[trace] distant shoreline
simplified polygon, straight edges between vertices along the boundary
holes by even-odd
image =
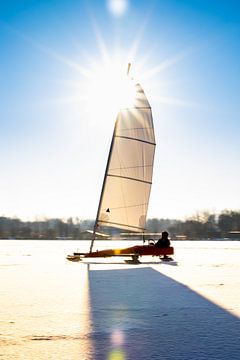
[[[50,241],[55,242],[59,241],[64,242],[82,241],[86,242],[87,241],[91,242],[91,239],[16,239],[12,238],[10,239],[0,239],[0,241]],[[240,239],[232,239],[228,238],[220,239],[222,238],[217,238],[215,239],[186,239],[182,240],[178,239],[173,239],[170,241],[179,242],[199,242],[208,241],[213,242],[217,241],[226,242],[233,242],[240,241]],[[141,241],[142,243],[142,239],[103,239],[105,240],[99,239],[95,239],[95,241],[108,242],[112,242],[116,241],[117,242],[129,242],[129,241],[133,242],[137,242]],[[145,242],[147,246],[147,239]]]

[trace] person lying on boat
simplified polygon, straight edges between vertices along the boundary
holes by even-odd
[[[161,235],[161,237],[157,242],[156,244],[155,242],[155,247],[164,248],[170,247],[170,241],[168,237],[168,235],[169,235],[167,231],[163,231]],[[166,255],[164,255],[163,259],[168,259],[168,256]]]

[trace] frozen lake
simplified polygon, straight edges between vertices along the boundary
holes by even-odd
[[[238,360],[240,351],[240,242],[234,241],[185,241],[173,243],[175,250],[174,263],[161,263],[158,258],[145,257],[140,265],[126,265],[121,258],[101,260],[95,259],[86,263],[73,263],[66,260],[66,255],[78,249],[87,250],[89,242],[73,241],[32,241],[0,240],[0,275],[1,279],[0,296],[0,359],[9,360],[14,359],[103,360],[152,359],[175,360]],[[101,249],[114,247],[112,242],[98,242],[96,248]],[[120,242],[114,246],[128,247],[137,242]]]

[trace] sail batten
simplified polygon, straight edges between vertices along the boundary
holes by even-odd
[[[120,138],[121,138],[130,140],[142,142],[150,144],[154,146],[157,144],[149,141],[148,141],[136,138],[129,137],[125,136],[119,136],[119,135],[115,137]]]
[[[110,222],[105,222],[101,220],[100,222],[99,220],[99,224],[101,224],[103,226],[108,226],[115,227],[128,230],[132,230],[131,229],[136,232],[144,231],[146,229],[138,227],[130,226],[127,224],[118,223]]]
[[[126,179],[134,181],[143,182],[143,183],[152,184],[152,182],[146,181],[140,179],[134,178],[123,176],[108,174],[108,176],[116,177],[119,178]]]
[[[155,147],[155,139],[151,108],[144,92],[139,84],[135,84],[135,96],[132,108],[124,108],[118,113],[116,121],[109,154],[98,210],[95,225],[95,232],[99,226],[113,227],[135,232],[143,232],[145,229],[148,206],[151,188]]]

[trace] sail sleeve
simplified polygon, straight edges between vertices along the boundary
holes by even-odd
[[[104,182],[96,222],[100,226],[107,226],[119,228],[126,230],[140,232],[144,231],[152,181],[153,166],[155,147],[155,140],[151,108],[145,95],[140,85],[136,83],[135,92],[134,105],[130,108],[122,109],[117,116]]]

